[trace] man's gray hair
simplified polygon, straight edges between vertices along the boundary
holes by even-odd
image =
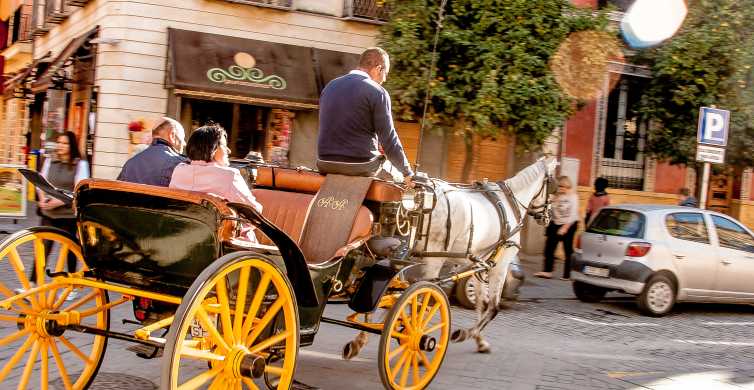
[[[359,67],[368,70],[380,65],[385,66],[389,60],[389,56],[387,52],[383,49],[378,47],[370,47],[364,51],[361,55],[359,62]]]
[[[162,117],[160,121],[153,127],[152,132],[153,137],[162,135],[166,136],[172,131],[176,131],[183,139],[185,136],[185,131],[183,127],[179,122],[174,119],[167,117]]]

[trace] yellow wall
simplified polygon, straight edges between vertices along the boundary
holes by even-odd
[[[731,216],[737,219],[751,229],[754,229],[754,201],[733,200],[731,206]]]

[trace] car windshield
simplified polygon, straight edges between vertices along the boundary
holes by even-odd
[[[587,230],[590,233],[604,234],[624,237],[639,238],[643,235],[644,223],[644,217],[639,213],[627,210],[615,209],[603,209],[594,220]]]

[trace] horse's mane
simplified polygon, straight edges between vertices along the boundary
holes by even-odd
[[[514,193],[518,193],[528,187],[533,182],[537,180],[546,169],[544,161],[540,160],[532,164],[521,171],[513,177],[504,181]]]

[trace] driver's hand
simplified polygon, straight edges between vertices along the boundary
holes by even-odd
[[[414,188],[415,186],[414,182],[413,184],[412,176],[405,176],[404,179],[404,185],[408,188]]]

